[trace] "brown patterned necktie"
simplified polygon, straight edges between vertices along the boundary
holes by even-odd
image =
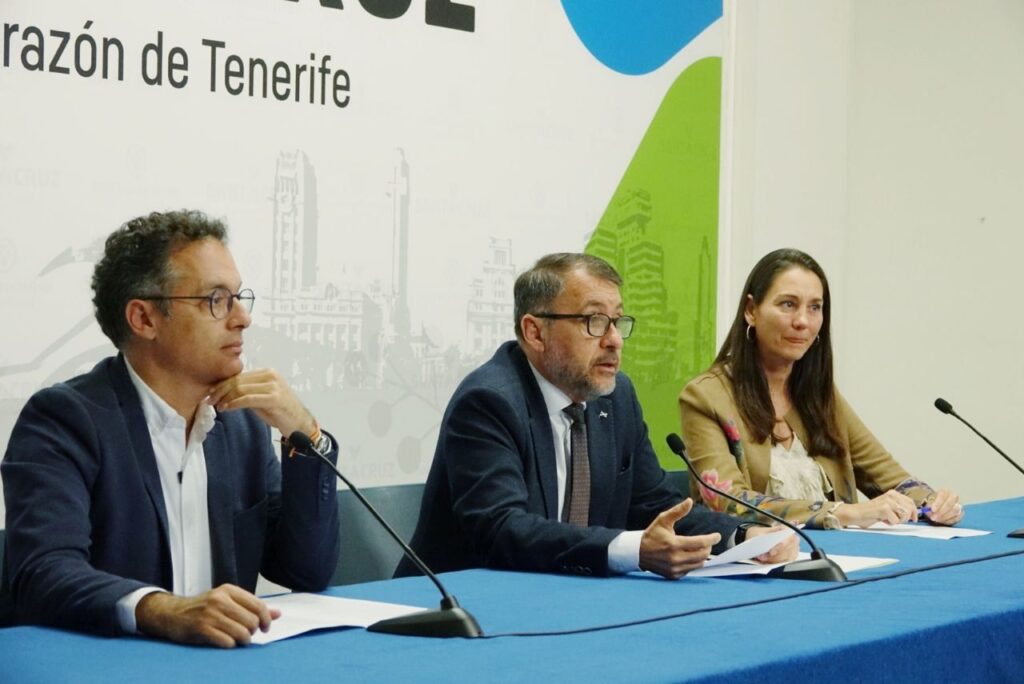
[[[572,524],[587,526],[589,522],[589,511],[591,482],[589,457],[584,409],[582,404],[574,403],[562,410],[572,419],[570,431],[571,464],[569,481],[566,490],[566,502],[563,506],[563,519]],[[567,509],[568,515],[564,515]]]

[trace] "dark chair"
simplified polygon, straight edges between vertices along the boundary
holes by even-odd
[[[679,470],[677,471],[666,471],[667,479],[670,485],[678,489],[684,499],[690,495],[690,479],[688,470]]]
[[[398,545],[349,490],[339,490],[338,497],[341,542],[339,564],[332,579],[332,584],[338,585],[358,583],[391,578],[403,553]],[[400,536],[408,542],[411,538],[417,522],[424,485],[420,483],[366,488],[360,490],[366,498],[390,524]]]

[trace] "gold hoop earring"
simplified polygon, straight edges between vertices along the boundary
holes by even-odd
[[[754,341],[754,337],[751,337],[752,326],[748,324],[746,329],[746,333],[745,336],[748,341]]]

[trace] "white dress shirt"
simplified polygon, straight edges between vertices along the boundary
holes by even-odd
[[[203,402],[197,410],[191,432],[186,436],[186,421],[144,382],[126,360],[129,375],[139,395],[157,463],[167,517],[174,594],[191,597],[212,589],[212,557],[207,500],[207,475],[203,442],[214,425],[216,413],[213,407]],[[136,633],[135,609],[144,596],[163,589],[154,586],[134,591],[119,600],[117,606],[119,621],[123,630],[129,633]],[[156,531],[142,531],[148,534]]]
[[[564,504],[569,458],[571,451],[570,433],[571,419],[563,412],[564,408],[574,403],[571,398],[541,375],[531,363],[530,367],[539,385],[549,416],[553,435],[558,489],[557,503],[558,507],[558,519],[560,520]],[[608,547],[608,566],[611,573],[622,574],[639,570],[639,555],[643,530],[623,531],[611,541]]]

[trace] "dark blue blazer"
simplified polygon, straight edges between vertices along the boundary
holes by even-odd
[[[140,401],[121,355],[100,361],[90,372],[36,393],[25,406],[12,432],[1,468],[6,504],[6,553],[4,590],[12,604],[15,622],[44,624],[104,634],[117,634],[116,601],[143,586],[173,587],[164,498],[151,441]],[[204,443],[214,586],[229,582],[254,591],[259,571],[270,581],[298,590],[319,591],[327,585],[336,567],[339,543],[334,474],[317,459],[276,459],[269,429],[253,412],[242,410],[219,414]]]
[[[478,567],[601,575],[608,575],[607,546],[621,531],[645,529],[659,513],[681,501],[680,494],[667,481],[653,451],[634,388],[626,375],[619,373],[614,393],[587,403],[586,417],[592,481],[589,527],[558,522],[557,480],[553,436],[544,399],[524,353],[516,341],[503,344],[489,361],[468,375],[456,390],[445,412],[412,546],[435,572]],[[739,521],[697,505],[676,527],[680,534],[722,533],[723,549]],[[416,574],[415,567],[404,559],[395,576]]]

